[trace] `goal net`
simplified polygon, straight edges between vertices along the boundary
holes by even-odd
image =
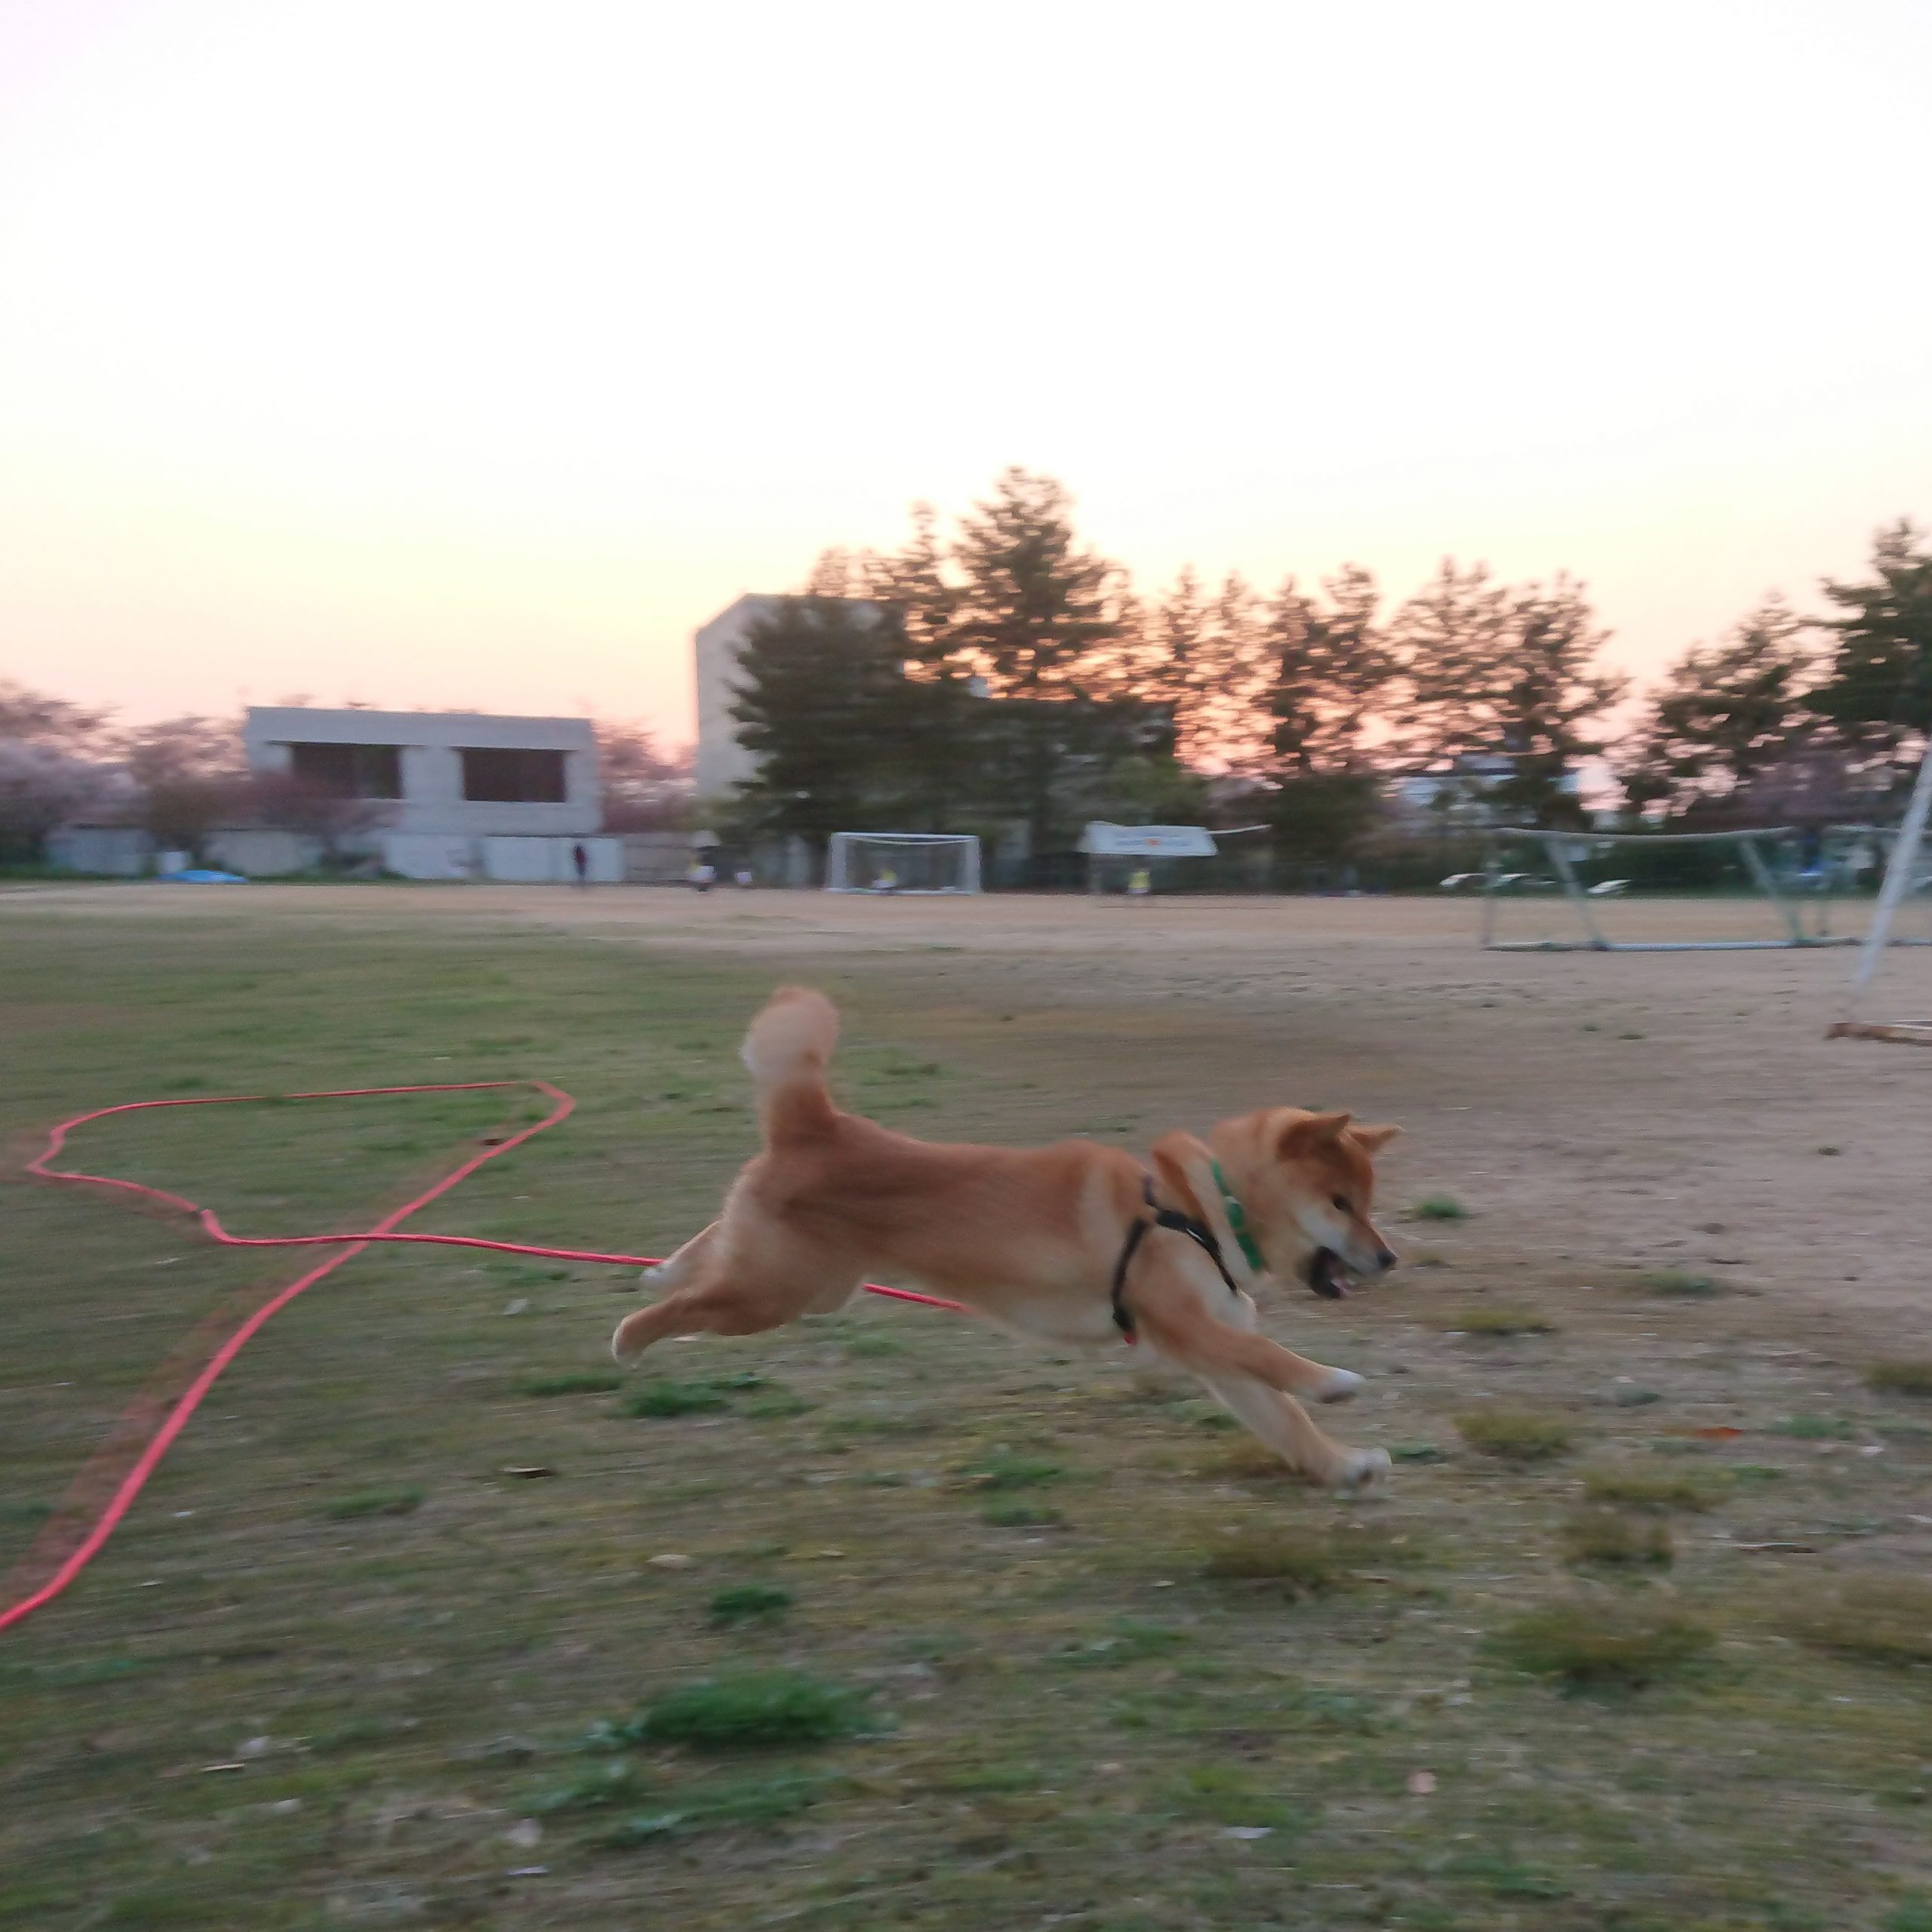
[[[958,835],[840,832],[832,835],[828,846],[826,890],[841,892],[895,892],[904,894],[977,894],[980,890],[980,842],[977,837]]]
[[[1932,1045],[1932,987],[1921,963],[1918,973],[1915,1017],[1876,1022],[1861,1017],[1861,1010],[1888,945],[1932,944],[1932,847],[1927,839],[1927,818],[1932,815],[1932,746],[1927,749],[1903,821],[1890,841],[1884,878],[1854,973],[1844,1017],[1829,1028],[1827,1037],[1860,1037]]]
[[[1889,840],[1869,826],[1807,831],[1785,828],[1682,834],[1573,832],[1508,827],[1492,832],[1485,872],[1444,881],[1446,887],[1478,889],[1482,896],[1481,943],[1492,950],[1624,951],[1745,950],[1857,944]]]

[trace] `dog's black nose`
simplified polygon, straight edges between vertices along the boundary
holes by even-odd
[[[1377,1257],[1378,1266],[1385,1272],[1395,1266],[1398,1257],[1393,1251],[1384,1247],[1378,1251]]]

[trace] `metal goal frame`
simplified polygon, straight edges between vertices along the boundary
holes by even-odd
[[[961,848],[961,883],[952,885],[894,885],[891,892],[903,896],[958,896],[977,894],[982,891],[980,840],[975,835],[924,833],[839,832],[831,835],[827,848],[825,891],[842,893],[875,893],[881,889],[869,883],[855,883],[852,878],[851,861],[856,848],[863,845],[901,846],[919,851],[948,845]]]
[[[1921,761],[1906,810],[1894,843],[1879,896],[1854,971],[1844,1017],[1829,1028],[1826,1038],[1864,1038],[1905,1044],[1932,1045],[1932,1020],[1884,1023],[1862,1021],[1858,1013],[1887,946],[1926,944],[1927,940],[1894,937],[1892,928],[1897,913],[1909,894],[1932,890],[1932,868],[1928,866],[1924,841],[1928,817],[1932,815],[1932,744],[1928,746]]]
[[[1487,832],[1482,894],[1481,945],[1485,950],[1527,952],[1667,952],[1749,951],[1856,945],[1855,936],[1807,931],[1798,908],[1780,888],[1758,841],[1792,836],[1789,826],[1694,833],[1648,833],[1561,831],[1541,828],[1497,827]],[[1786,928],[1786,937],[1699,940],[1627,940],[1611,939],[1602,931],[1590,897],[1577,876],[1570,848],[1581,844],[1652,848],[1669,844],[1734,844],[1753,883]],[[1503,870],[1501,848],[1506,839],[1540,844],[1583,934],[1574,940],[1507,940],[1495,937],[1497,903],[1518,875]]]

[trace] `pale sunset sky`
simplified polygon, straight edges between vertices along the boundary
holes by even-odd
[[[1818,577],[1857,569],[1880,521],[1932,517],[1931,8],[1921,0],[1430,0],[1375,3],[574,4],[574,0],[0,0],[0,675],[141,718],[282,698],[638,717],[690,736],[690,632],[742,591],[795,587],[822,546],[895,543],[915,496],[957,511],[1017,461],[1069,485],[1084,534],[1153,588],[1185,562],[1272,585],[1359,560],[1403,595],[1446,553],[1521,578],[1566,568],[1589,581],[1621,662],[1642,672],[1724,627],[1773,586],[1814,604]]]

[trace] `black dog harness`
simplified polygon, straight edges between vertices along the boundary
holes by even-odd
[[[1113,1273],[1111,1292],[1112,1319],[1129,1344],[1138,1340],[1133,1318],[1123,1299],[1129,1267],[1148,1231],[1156,1226],[1185,1233],[1206,1252],[1232,1293],[1238,1295],[1241,1292],[1227,1267],[1217,1239],[1211,1228],[1177,1210],[1161,1206],[1155,1199],[1152,1177],[1143,1174],[1143,1198],[1152,1217],[1137,1217],[1128,1231]]]

